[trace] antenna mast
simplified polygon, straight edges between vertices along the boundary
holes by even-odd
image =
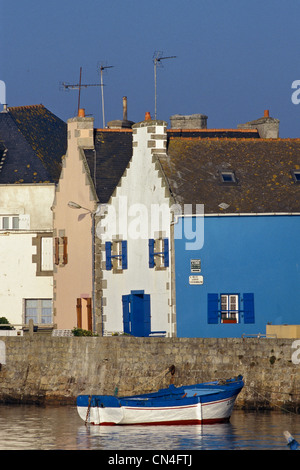
[[[62,86],[66,89],[78,89],[78,112],[80,108],[81,89],[84,88],[93,87],[104,86],[101,84],[82,84],[82,67],[80,67],[80,70],[79,83],[75,84],[72,84],[62,83]]]
[[[162,65],[159,63],[163,60],[167,59],[176,58],[176,56],[169,56],[163,57],[161,56],[162,52],[158,51],[157,50],[154,54],[154,60],[153,58],[154,64],[154,73],[155,91],[155,121],[157,118],[157,71],[156,73],[157,64]]]
[[[104,101],[103,78],[103,70],[107,69],[108,68],[113,68],[113,66],[105,66],[101,65],[100,68],[101,87],[102,101],[102,112],[103,128],[105,128],[105,122],[104,105]]]

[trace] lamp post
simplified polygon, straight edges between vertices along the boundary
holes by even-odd
[[[81,209],[85,210],[89,213],[90,213],[92,220],[92,314],[93,324],[92,328],[94,333],[96,332],[95,317],[95,216],[97,212],[98,211],[91,211],[90,209],[86,208],[75,202],[71,201],[68,202],[68,207],[72,208],[73,209]]]

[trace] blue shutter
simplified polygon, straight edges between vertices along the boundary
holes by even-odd
[[[150,335],[151,331],[151,323],[150,304],[150,295],[148,294],[144,294],[143,300],[144,304],[144,337],[148,337]]]
[[[106,260],[106,270],[111,270],[112,268],[111,248],[112,244],[111,242],[105,242]]]
[[[218,310],[218,294],[208,294],[208,323],[211,324],[218,324],[219,320]]]
[[[165,238],[164,241],[164,265],[165,267],[169,267],[169,242],[168,238]]]
[[[122,269],[127,269],[127,241],[125,240],[126,241],[122,241]]]
[[[155,263],[154,262],[154,239],[149,239],[149,268],[154,268]]]
[[[254,294],[252,293],[244,293],[243,295],[244,309],[244,323],[246,324],[255,323],[254,306]]]
[[[130,296],[128,295],[122,295],[123,313],[123,327],[124,333],[131,334],[130,327],[130,323],[129,304]]]

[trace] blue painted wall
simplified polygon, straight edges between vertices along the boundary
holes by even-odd
[[[201,218],[204,229],[204,242],[201,249],[198,237],[198,250],[187,249],[187,242],[192,249],[191,236],[191,220],[175,224],[176,309],[177,313],[177,337],[240,337],[243,333],[250,334],[265,333],[267,322],[274,324],[300,324],[300,216],[215,216]],[[240,294],[241,299],[244,293],[254,293],[255,324],[240,323],[236,324],[208,324],[207,293],[225,293]],[[190,259],[201,259],[201,274],[203,278],[203,285],[189,285],[190,267]],[[194,221],[193,229],[195,233],[197,228]],[[189,230],[185,227],[188,222]],[[198,233],[201,229],[199,224]]]

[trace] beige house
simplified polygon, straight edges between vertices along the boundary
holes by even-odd
[[[54,296],[53,303],[54,320],[58,329],[70,329],[77,327],[92,330],[93,266],[93,214],[97,207],[97,197],[94,191],[89,169],[86,163],[83,151],[84,147],[93,149],[94,118],[84,117],[82,110],[80,115],[68,120],[67,142],[68,146],[66,155],[63,161],[63,166],[53,205],[54,235]]]

